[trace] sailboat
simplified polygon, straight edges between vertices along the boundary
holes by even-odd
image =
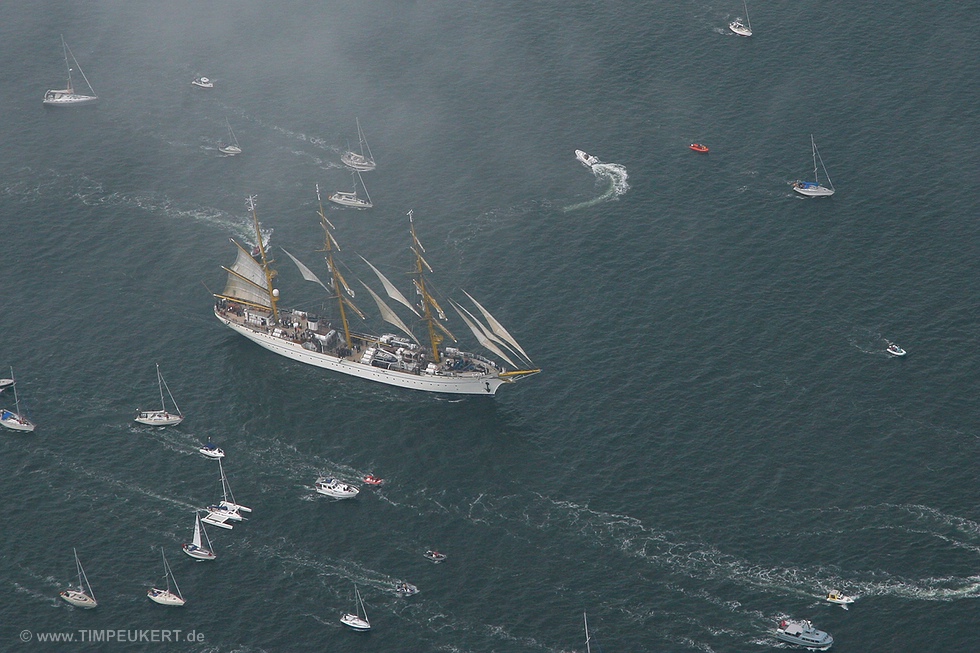
[[[10,369],[11,377],[9,386],[4,387],[13,387],[15,402],[15,412],[8,409],[0,409],[0,425],[8,429],[17,431],[32,432],[36,429],[36,425],[25,417],[21,412],[17,390],[12,367]]]
[[[353,190],[350,192],[342,191],[338,191],[328,196],[329,201],[345,206],[359,208],[372,208],[373,204],[362,179],[359,172],[355,170],[352,173],[352,180]],[[357,193],[357,181],[359,180],[364,192],[366,199],[359,197]]]
[[[251,513],[253,509],[237,503],[232,492],[220,458],[218,459],[223,498],[219,503],[208,506],[208,514],[201,521],[225,529],[231,530],[234,526],[227,521],[243,521],[242,512]]]
[[[817,149],[811,133],[811,140],[814,168],[814,182],[804,181],[798,180],[792,184],[793,190],[802,195],[810,197],[827,197],[833,195],[835,192],[832,182]],[[817,161],[822,168],[830,188],[820,185],[819,181]]]
[[[46,90],[42,104],[46,106],[76,106],[95,103],[98,99],[90,83],[68,47],[63,37],[61,37],[67,73],[67,88],[59,90]],[[90,95],[75,93],[71,76],[72,65],[69,61],[69,56],[78,70],[89,89]]]
[[[171,393],[160,371],[159,364],[155,364],[158,378],[158,384],[160,392],[161,410],[152,410],[146,411],[138,409],[136,414],[135,421],[142,424],[154,426],[166,426],[179,424],[184,418]],[[163,393],[165,387],[168,395],[176,410],[176,414],[167,411]]]
[[[359,119],[356,118],[359,142],[360,153],[349,151],[342,155],[342,162],[349,167],[357,171],[370,171],[375,169],[376,165],[365,137],[359,125]]]
[[[96,608],[98,604],[77,554],[77,550],[73,548],[78,578],[78,588],[70,587],[60,593],[60,597],[73,606],[85,609],[91,609]]]
[[[195,514],[195,525],[192,543],[182,545],[182,550],[189,556],[200,561],[213,560],[217,557],[213,550],[213,546],[202,524],[201,519],[199,514]]]
[[[359,631],[366,631],[371,629],[371,625],[367,615],[363,601],[355,584],[355,613],[346,613],[341,617],[340,621],[344,624],[353,629]]]
[[[369,335],[352,331],[349,318],[354,314],[364,319],[364,313],[353,304],[354,293],[343,276],[336,254],[340,250],[320,202],[319,215],[324,233],[323,249],[329,278],[325,284],[310,269],[285,249],[305,280],[319,284],[337,305],[336,322],[331,323],[305,311],[278,308],[279,290],[272,285],[277,274],[264,247],[260,247],[259,261],[234,240],[239,255],[232,266],[223,268],[229,275],[224,291],[215,294],[214,312],[217,319],[234,331],[274,353],[307,364],[380,383],[429,392],[453,394],[494,395],[500,386],[539,373],[516,340],[486,309],[467,294],[487,324],[457,303],[451,304],[483,347],[506,362],[510,369],[482,354],[467,352],[453,346],[442,346],[447,339],[455,343],[456,339],[442,323],[446,315],[435,297],[427,275],[432,269],[423,257],[425,251],[417,236],[411,210],[408,214],[414,267],[412,277],[420,305],[415,307],[376,267],[363,258],[391,298],[407,309],[423,326],[428,340],[425,345],[372,288],[360,281],[375,302],[383,320],[399,329],[402,334]],[[253,197],[248,200],[256,234],[260,230]],[[515,364],[511,357],[521,360],[521,365]]]
[[[223,144],[219,143],[219,151],[228,156],[234,156],[242,153],[240,146],[227,118],[226,119],[226,123],[230,137],[231,144]]]
[[[163,548],[161,546],[161,551],[163,559],[167,589],[151,588],[147,593],[148,598],[158,604],[177,607],[182,606],[186,603],[180,592],[171,568],[166,558]],[[173,585],[173,590],[171,590],[171,581]]]
[[[743,1],[743,6],[746,16],[745,15],[746,22],[744,25],[738,17],[728,25],[731,31],[738,35],[748,37],[752,37],[752,31],[746,4],[744,0]]]

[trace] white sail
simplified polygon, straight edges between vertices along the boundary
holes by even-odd
[[[289,252],[283,248],[281,248],[294,263],[297,267],[305,280],[318,283],[322,287],[329,292],[329,290],[325,284],[304,264]]]
[[[375,301],[383,320],[395,326],[411,337],[414,342],[418,343],[417,338],[407,326],[387,304],[365,283],[361,281],[362,284]]]
[[[457,311],[462,310],[480,329],[489,340],[499,345],[516,356],[517,354],[512,347],[499,337],[496,335],[471,312],[457,303],[452,302]]]
[[[474,304],[482,314],[487,321],[494,333],[503,339],[521,353],[529,363],[531,360],[523,349],[509,333],[484,307],[465,291],[463,291],[466,295]]]
[[[372,269],[382,284],[390,298],[402,304],[411,310],[416,316],[421,317],[414,307],[394,285],[372,264],[361,255],[362,260]]]
[[[508,357],[482,332],[482,328],[473,323],[453,301],[452,306],[474,334],[481,346],[499,356],[515,368],[519,367]]]
[[[235,263],[229,268],[223,268],[229,273],[227,283],[223,292],[223,296],[271,309],[270,291],[265,273],[261,265],[244,248],[232,239],[238,249],[238,253]]]
[[[193,538],[192,542],[195,547],[200,548],[202,547],[202,540],[201,531],[202,527],[199,515],[196,515],[195,526]]]

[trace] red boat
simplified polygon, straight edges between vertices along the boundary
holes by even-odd
[[[697,143],[693,143],[689,146],[691,150],[702,153],[706,153],[709,152],[709,148],[703,144]]]
[[[383,484],[384,480],[380,478],[373,475],[366,475],[363,480],[366,484],[373,485],[377,486]]]

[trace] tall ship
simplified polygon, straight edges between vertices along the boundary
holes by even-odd
[[[284,249],[305,280],[319,284],[336,307],[335,320],[331,322],[309,312],[279,307],[279,289],[272,284],[277,274],[262,238],[253,196],[247,200],[258,244],[256,256],[236,241],[237,257],[232,266],[222,268],[229,274],[224,291],[215,294],[214,315],[229,328],[270,351],[297,361],[379,383],[428,392],[468,395],[494,395],[500,387],[540,372],[510,333],[477,301],[465,293],[483,319],[453,300],[447,300],[481,345],[503,363],[478,353],[464,351],[456,346],[456,339],[443,323],[447,319],[426,276],[432,269],[423,257],[425,250],[417,236],[411,210],[408,214],[414,266],[411,274],[419,303],[413,304],[375,266],[361,257],[377,277],[387,296],[408,311],[424,333],[421,339],[371,287],[359,280],[377,305],[381,318],[400,331],[377,336],[353,331],[350,324],[353,315],[365,319],[364,313],[351,301],[355,294],[346,281],[334,256],[341,250],[333,235],[334,227],[325,215],[317,186],[318,214],[324,233],[323,251],[328,277],[326,284],[298,259]]]

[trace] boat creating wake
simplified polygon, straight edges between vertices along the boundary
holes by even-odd
[[[613,163],[601,163],[596,163],[590,167],[598,183],[603,180],[608,180],[608,187],[604,193],[594,199],[564,207],[562,212],[568,212],[593,206],[606,201],[613,200],[624,194],[630,189],[627,182],[628,174],[624,166]]]

